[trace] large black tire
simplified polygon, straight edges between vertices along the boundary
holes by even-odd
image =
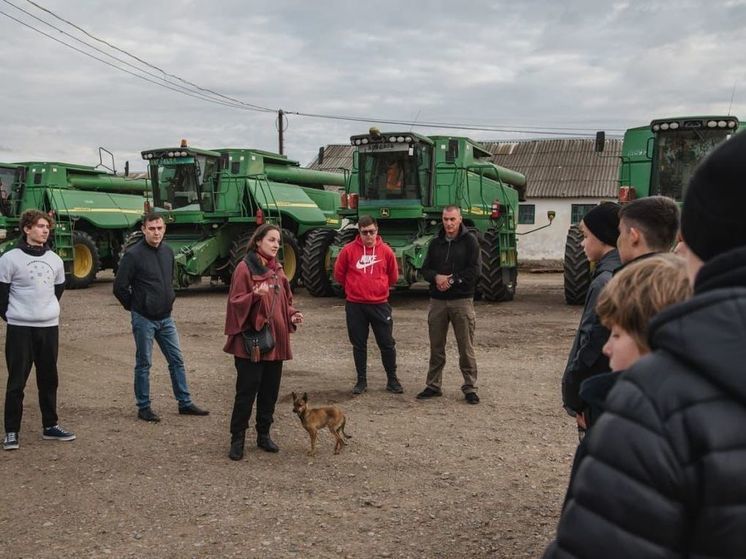
[[[572,225],[568,231],[565,249],[564,262],[564,291],[566,303],[570,305],[580,305],[584,304],[591,280],[591,269],[590,264],[585,254],[581,244],[583,237],[578,225]]]
[[[303,251],[301,271],[303,283],[309,294],[316,297],[326,297],[334,294],[330,277],[331,268],[330,249],[336,238],[336,231],[329,229],[320,228],[312,230],[307,234]]]
[[[298,242],[294,234],[290,231],[286,229],[282,229],[282,237],[281,235],[282,244],[279,257],[283,264],[283,269],[290,284],[291,290],[295,290],[301,275],[301,253]]]
[[[240,262],[246,257],[248,242],[254,232],[252,228],[243,233],[233,241],[230,251],[229,262],[229,274],[226,283],[230,283],[233,273]]]
[[[72,289],[79,289],[86,288],[93,282],[100,267],[100,260],[98,250],[92,237],[88,234],[82,231],[75,231],[73,234],[73,261],[72,272],[67,279],[67,288]]]
[[[494,230],[490,229],[483,235],[478,235],[481,252],[482,267],[478,285],[478,290],[484,300],[490,301],[501,302],[513,300],[515,294],[517,279],[517,269],[513,267],[504,269],[501,265],[499,239],[499,234]]]

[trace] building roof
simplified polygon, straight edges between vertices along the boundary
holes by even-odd
[[[534,198],[616,198],[618,189],[618,171],[622,145],[622,138],[607,138],[604,151],[601,155],[595,152],[595,139],[545,139],[510,141],[480,142],[481,146],[494,155],[492,160],[497,164],[524,174],[527,178],[527,198]],[[325,147],[323,164],[319,167],[317,158],[310,164],[309,168],[335,172],[338,168],[351,169],[354,146],[333,144]]]

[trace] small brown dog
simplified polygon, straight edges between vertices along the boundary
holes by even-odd
[[[298,416],[303,426],[309,434],[311,441],[311,448],[307,454],[311,456],[315,455],[315,445],[318,431],[326,426],[336,439],[334,454],[339,454],[343,445],[347,444],[342,435],[346,438],[351,438],[351,436],[346,434],[344,430],[346,419],[342,410],[335,406],[326,406],[310,409],[307,404],[308,400],[307,393],[305,393],[299,398],[293,391],[293,410]]]

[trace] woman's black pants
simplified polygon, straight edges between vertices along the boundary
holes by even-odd
[[[256,429],[258,434],[268,434],[272,423],[275,406],[278,397],[282,371],[283,361],[268,361],[252,362],[248,359],[234,356],[235,366],[237,371],[236,392],[230,427],[231,434],[237,436],[241,434],[247,429],[254,401],[256,398]]]

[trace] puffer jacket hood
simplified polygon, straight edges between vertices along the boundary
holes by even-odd
[[[665,350],[710,380],[714,384],[734,395],[738,395],[740,400],[746,404],[746,378],[743,367],[746,362],[746,324],[746,247],[722,254],[706,264],[699,273],[695,286],[697,298],[668,308],[655,317],[650,326],[649,341],[651,348]],[[741,328],[733,328],[733,316],[742,316]]]

